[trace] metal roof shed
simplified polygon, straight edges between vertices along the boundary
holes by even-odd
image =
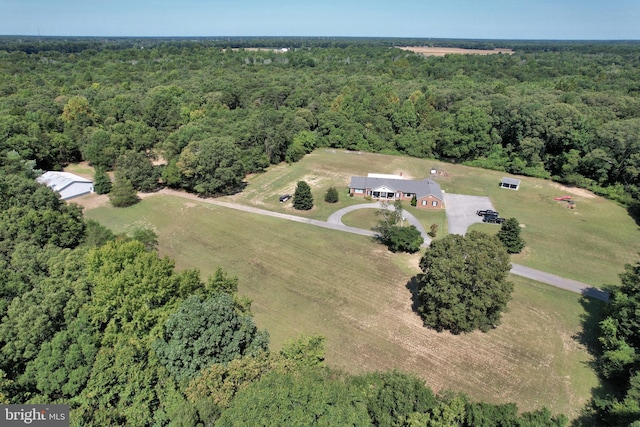
[[[521,181],[522,180],[513,178],[503,177],[500,183],[500,187],[514,190],[518,190],[521,182]]]
[[[66,200],[86,194],[90,193],[94,191],[93,184],[91,180],[66,172],[48,171],[36,179],[37,182],[44,184],[60,194],[62,200]]]

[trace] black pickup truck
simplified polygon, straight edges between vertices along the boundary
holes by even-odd
[[[485,215],[483,219],[483,222],[488,223],[502,224],[505,220],[505,218],[499,217],[496,212],[496,215]]]
[[[475,213],[479,216],[496,215],[497,217],[499,214],[498,212],[491,210],[479,210]]]

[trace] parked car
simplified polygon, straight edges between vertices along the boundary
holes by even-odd
[[[496,214],[497,215],[485,215],[483,219],[483,222],[488,223],[502,224],[505,220],[505,218],[500,217]]]
[[[475,213],[479,216],[493,215],[498,216],[499,214],[498,212],[491,210],[479,210]]]
[[[286,195],[282,195],[279,197],[279,201],[282,203],[285,202],[291,198],[291,195],[289,194],[284,194]]]

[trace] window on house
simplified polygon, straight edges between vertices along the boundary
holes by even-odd
[[[436,201],[432,201],[432,206],[436,207],[438,206],[438,202]]]
[[[425,206],[427,205],[427,201],[426,200],[422,200],[422,205]]]

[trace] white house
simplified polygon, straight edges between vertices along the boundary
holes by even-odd
[[[36,179],[37,182],[44,184],[60,194],[61,199],[65,200],[94,192],[93,182],[91,180],[66,172],[48,171]]]

